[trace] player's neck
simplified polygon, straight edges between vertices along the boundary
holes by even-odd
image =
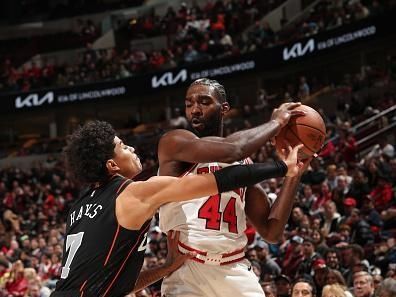
[[[220,137],[224,137],[223,129],[224,131],[223,126],[224,125],[220,125],[219,127],[216,135]]]

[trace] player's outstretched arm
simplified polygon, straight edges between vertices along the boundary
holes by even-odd
[[[158,157],[161,165],[167,162],[176,161],[195,163],[209,162],[213,161],[229,163],[248,157],[279,133],[280,129],[286,125],[291,117],[300,116],[306,114],[302,111],[292,110],[302,104],[300,103],[285,103],[273,111],[270,121],[257,127],[250,129],[234,133],[225,138],[219,137],[207,137],[199,138],[191,132],[187,130],[173,130],[164,135],[160,140],[158,148]]]
[[[144,222],[151,218],[159,207],[164,204],[170,202],[178,202],[206,196],[214,195],[218,193],[225,192],[241,187],[250,186],[270,177],[278,177],[285,176],[289,169],[285,162],[281,161],[276,162],[260,163],[245,165],[236,165],[227,167],[213,173],[197,175],[190,175],[180,178],[165,176],[152,177],[148,181],[131,183],[120,195],[116,201],[116,214],[118,222],[122,227],[133,230],[140,229]],[[294,149],[290,154],[294,154],[296,159],[298,149]]]
[[[206,196],[214,195],[218,193],[227,192],[236,188],[250,186],[270,177],[279,177],[284,176],[288,171],[288,167],[284,161],[273,161],[272,162],[251,164],[247,165],[235,165],[227,167],[213,173],[197,175],[190,175],[180,178],[160,176],[151,178],[147,183],[151,183],[157,189],[143,200],[150,202],[155,209],[159,208],[162,204],[170,202],[177,202],[189,200]]]
[[[139,291],[156,282],[166,276],[170,274],[181,266],[186,260],[195,256],[195,253],[181,254],[178,250],[179,235],[180,235],[179,231],[174,231],[170,230],[167,235],[167,247],[168,252],[166,261],[164,265],[153,269],[145,270],[140,272],[139,277],[134,288],[133,292]]]

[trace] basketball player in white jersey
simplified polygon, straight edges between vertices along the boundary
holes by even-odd
[[[309,159],[298,173],[297,177],[286,177],[280,195],[271,207],[263,189],[258,185],[247,188],[238,188],[229,192],[181,203],[168,203],[160,208],[160,228],[165,232],[172,230],[180,231],[179,252],[184,253],[195,251],[197,255],[164,280],[162,286],[162,296],[171,297],[177,296],[190,297],[206,296],[211,297],[220,297],[239,296],[254,297],[265,296],[255,274],[251,271],[248,261],[244,259],[244,249],[248,241],[245,234],[247,215],[262,237],[269,242],[275,243],[280,239],[289,216],[300,177],[308,165]],[[178,176],[209,173],[230,165],[249,162],[248,157],[269,141],[287,124],[291,117],[305,115],[302,111],[292,110],[301,103],[287,103],[274,110],[269,122],[255,128],[238,132],[223,138],[223,117],[231,107],[227,102],[224,87],[216,81],[207,79],[198,79],[190,85],[185,98],[186,114],[192,131],[178,129],[169,132],[162,137],[159,143],[158,154],[160,164],[159,175]]]

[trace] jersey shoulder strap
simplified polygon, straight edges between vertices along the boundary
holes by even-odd
[[[132,180],[124,177],[121,179],[120,180],[119,185],[116,191],[116,197],[117,197],[124,191],[127,186],[133,182]]]

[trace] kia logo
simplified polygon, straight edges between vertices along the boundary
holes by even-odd
[[[27,97],[23,99],[22,96],[18,96],[15,101],[15,107],[18,109],[26,107],[35,107],[40,106],[46,103],[49,104],[53,103],[54,99],[54,94],[53,92],[49,92],[40,98],[38,94],[31,94],[27,96]]]
[[[152,89],[153,88],[163,87],[167,86],[174,85],[179,82],[185,82],[187,79],[187,71],[186,69],[182,69],[181,71],[174,76],[172,72],[167,72],[163,74],[158,78],[157,76],[153,76],[151,82]]]
[[[293,44],[289,50],[286,46],[283,50],[283,60],[286,61],[292,58],[302,57],[303,56],[307,53],[313,52],[315,49],[315,43],[314,39],[310,39],[304,46],[300,42]]]

